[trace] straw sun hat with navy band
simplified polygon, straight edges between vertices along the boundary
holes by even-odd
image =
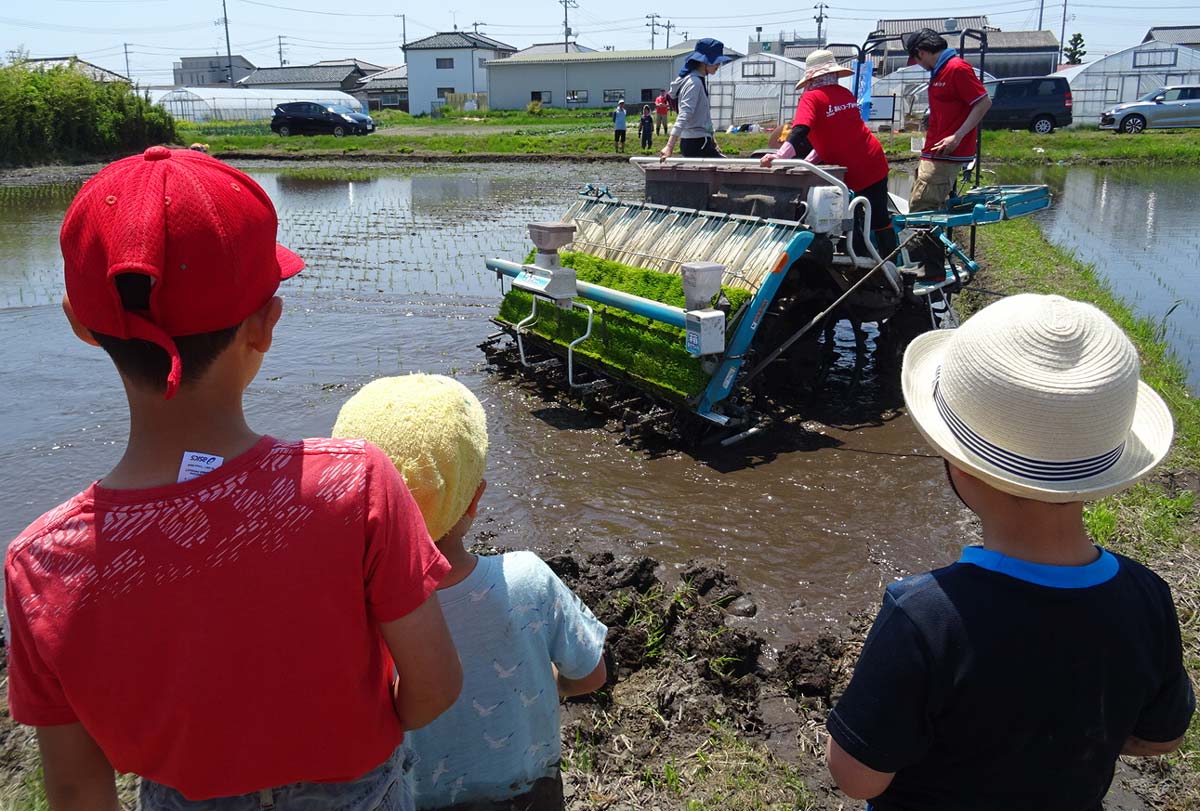
[[[1167,455],[1173,435],[1173,420],[1164,402],[1141,378],[1136,349],[1116,324],[1096,307],[1055,296],[1024,294],[1007,297],[983,309],[957,329],[933,331],[915,338],[905,353],[902,375],[903,394],[912,419],[927,441],[951,464],[1012,495],[1047,502],[1062,503],[1095,499],[1126,489],[1152,470]]]

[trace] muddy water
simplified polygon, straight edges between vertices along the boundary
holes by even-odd
[[[905,416],[890,418],[896,402],[894,380],[870,361],[857,363],[846,334],[809,412],[821,419],[713,456],[641,453],[571,410],[552,404],[486,371],[476,344],[492,330],[487,320],[498,299],[496,280],[481,270],[484,254],[518,258],[526,252],[525,222],[559,216],[583,182],[603,182],[624,197],[640,196],[640,177],[626,166],[503,165],[386,176],[364,183],[298,181],[261,166],[247,166],[279,205],[282,239],[309,259],[310,269],[283,288],[287,308],[274,347],[246,398],[252,425],[283,437],[327,433],[343,400],[372,377],[420,370],[452,374],[478,393],[488,411],[492,436],[488,489],[477,526],[496,545],[551,550],[645,552],[676,566],[698,555],[727,562],[760,603],[759,625],[785,642],[802,630],[845,621],[846,611],[876,605],[881,587],[891,579],[952,560],[969,531],[964,514],[945,487],[942,472]],[[0,537],[10,538],[37,515],[107,470],[117,458],[127,430],[120,392],[106,357],[72,338],[56,304],[61,292],[57,231],[70,189],[0,197],[0,357],[5,372],[0,404],[7,426],[0,439]]]

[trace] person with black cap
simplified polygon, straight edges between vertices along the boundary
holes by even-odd
[[[916,178],[910,196],[910,212],[939,209],[950,194],[959,170],[975,158],[978,126],[991,105],[991,99],[972,67],[951,48],[943,37],[931,29],[923,28],[909,35],[904,42],[911,61],[930,71],[929,96],[929,123]],[[930,239],[925,247],[925,282],[939,282],[945,280],[944,249]]]
[[[723,43],[716,39],[704,38],[697,42],[693,53],[689,55],[683,67],[669,89],[670,96],[678,100],[678,114],[666,145],[660,152],[660,158],[664,160],[671,157],[678,144],[683,157],[724,157],[715,141],[706,77],[715,73],[720,65],[730,62],[732,58],[723,54]]]

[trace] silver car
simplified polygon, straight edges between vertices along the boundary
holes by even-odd
[[[1167,128],[1200,127],[1200,86],[1181,86],[1175,85],[1161,88],[1146,94],[1137,101],[1117,105],[1102,113],[1099,128],[1126,133],[1139,133],[1149,128]]]

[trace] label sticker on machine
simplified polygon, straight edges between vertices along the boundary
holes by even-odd
[[[514,280],[514,285],[525,289],[536,288],[540,290],[544,290],[551,279],[547,276],[545,277],[523,272],[517,275]]]

